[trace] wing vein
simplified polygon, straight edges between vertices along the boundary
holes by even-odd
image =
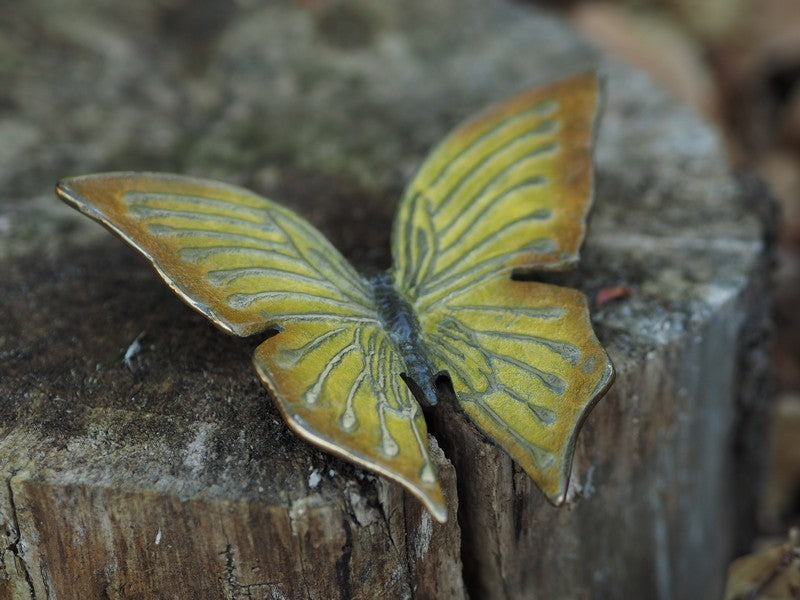
[[[514,114],[498,121],[490,128],[462,147],[455,158],[445,163],[437,174],[431,178],[431,186],[436,185],[459,161],[466,160],[472,151],[485,144],[493,138],[502,130],[506,128],[512,129],[516,122],[525,120],[533,116],[549,116],[559,107],[555,101],[546,101],[519,113]],[[531,130],[519,134],[524,135],[541,126],[549,121],[538,121]]]
[[[581,352],[579,348],[573,344],[566,342],[544,338],[540,336],[531,335],[522,333],[513,333],[508,331],[504,331],[473,329],[474,333],[507,340],[512,340],[524,342],[528,342],[539,345],[558,355],[563,359],[574,365],[580,360]]]
[[[319,239],[318,234],[305,223],[301,221],[296,221],[287,220],[282,224],[275,220],[275,224],[282,232],[299,257],[306,261],[310,267],[316,271],[323,279],[325,275],[313,260],[309,260],[308,256],[303,252],[294,240],[293,236],[289,235],[286,229],[286,224],[294,225],[302,231],[305,237],[312,239]],[[337,290],[351,299],[354,303],[367,309],[371,308],[366,300],[370,295],[363,281],[356,273],[351,276],[348,272],[348,278],[352,284],[362,293],[362,297],[355,295],[345,286],[337,286]],[[325,262],[330,266],[334,263],[323,257]],[[335,249],[331,248],[332,252],[338,255]],[[282,220],[285,215],[279,215]],[[318,253],[318,257],[323,256]]]
[[[234,267],[210,270],[206,275],[210,282],[216,285],[228,284],[245,277],[259,276],[269,278],[274,277],[280,279],[286,279],[315,285],[338,293],[340,289],[324,280],[314,277],[305,276],[293,271],[276,267],[246,266],[248,267]]]
[[[492,352],[490,357],[504,362],[534,377],[539,380],[551,391],[556,394],[561,395],[565,392],[567,385],[565,381],[556,374],[541,370],[533,366],[522,362],[510,356],[497,352]]]
[[[467,198],[459,198],[461,207],[467,207],[478,197],[482,195],[488,188],[494,185],[511,171],[516,168],[524,161],[538,158],[555,150],[559,145],[555,142],[549,142],[539,146],[522,156],[517,158],[506,167],[494,173],[492,177],[476,192]],[[481,168],[498,154],[507,151],[521,141],[518,137],[511,144],[502,147],[482,160],[469,171],[465,175],[456,186],[450,188],[445,196],[435,209],[434,215],[438,217],[459,195],[459,191],[464,187],[471,178],[476,176],[481,172]]]
[[[467,213],[466,211],[451,221],[442,229],[441,237],[445,237],[451,232],[454,227],[461,225],[462,232],[469,231],[470,228],[476,225],[490,211],[503,202],[503,200],[513,193],[526,188],[539,188],[545,185],[548,180],[543,176],[537,175],[506,189],[492,197],[475,215],[462,225],[464,218]],[[539,209],[521,218],[522,219],[544,221],[552,217],[552,211],[547,209]],[[457,236],[448,244],[442,248],[443,254],[459,241]]]
[[[225,224],[259,232],[275,231],[270,225],[262,221],[255,221],[219,213],[203,212],[198,212],[174,209],[156,208],[141,204],[136,204],[130,207],[130,213],[149,223],[161,220],[176,219]]]
[[[554,457],[551,452],[523,437],[516,429],[512,427],[485,402],[479,399],[475,399],[472,403],[481,410],[495,423],[495,426],[512,436],[517,442],[531,454],[542,469],[546,469],[550,467],[554,461]]]
[[[318,401],[324,385],[331,373],[338,367],[345,356],[351,352],[359,348],[357,341],[361,331],[361,327],[356,327],[352,342],[338,351],[328,362],[311,387],[303,394],[303,398],[308,405],[315,405]]]
[[[382,323],[376,318],[340,314],[335,312],[294,312],[272,313],[267,313],[264,314],[269,320],[282,319],[289,322],[293,321],[298,322],[329,321],[334,320],[364,324],[370,324],[382,327]]]
[[[224,211],[228,211],[227,216],[231,213],[238,214],[247,214],[258,220],[253,222],[262,222],[268,214],[267,207],[259,208],[234,203],[220,199],[205,197],[152,192],[128,192],[124,197],[129,206],[136,205],[148,206],[164,202],[214,208]],[[157,205],[151,208],[159,208]]]
[[[295,256],[285,253],[285,249],[282,242],[270,242],[275,248],[268,249],[264,248],[264,244],[259,247],[226,245],[206,246],[187,246],[180,249],[181,256],[188,260],[195,261],[204,260],[218,254],[239,255],[250,255],[271,258],[275,256],[297,260]]]
[[[150,232],[157,236],[164,237],[171,236],[179,238],[183,238],[200,236],[212,239],[219,239],[233,241],[246,241],[258,243],[269,242],[274,242],[274,240],[267,237],[229,232],[223,232],[213,229],[206,229],[199,227],[178,227],[157,223],[151,223],[147,225]]]
[[[290,290],[271,290],[265,292],[235,293],[227,297],[228,303],[236,307],[243,307],[250,306],[260,301],[272,299],[283,298],[297,299],[303,298],[334,307],[342,308],[351,311],[351,316],[371,317],[372,313],[365,311],[357,311],[349,301],[342,301],[306,292],[301,292]]]

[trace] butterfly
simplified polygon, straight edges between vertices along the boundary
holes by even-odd
[[[250,191],[214,181],[161,173],[108,173],[64,178],[55,189],[61,199],[110,229],[146,257],[173,291],[226,332],[240,336],[269,335],[254,351],[253,364],[290,427],[301,437],[326,450],[395,481],[417,496],[438,521],[446,521],[446,504],[430,454],[422,406],[434,407],[440,399],[437,382],[448,383],[471,422],[508,452],[555,505],[564,502],[578,428],[590,409],[611,384],[614,369],[592,330],[585,296],[578,291],[524,279],[532,272],[564,269],[576,263],[592,194],[592,140],[599,84],[594,74],[581,74],[519,95],[493,106],[459,126],[430,152],[402,196],[391,234],[392,268],[366,277],[355,270],[318,230],[291,210]]]

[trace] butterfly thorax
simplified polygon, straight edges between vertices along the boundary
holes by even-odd
[[[420,325],[413,308],[407,300],[394,288],[391,274],[386,272],[373,275],[369,278],[380,317],[385,329],[401,355],[405,365],[404,379],[418,400],[432,407],[438,403],[435,388],[435,371],[428,359],[421,333]]]

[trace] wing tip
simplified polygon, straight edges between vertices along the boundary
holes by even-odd
[[[73,206],[78,206],[81,204],[77,193],[70,184],[74,177],[67,177],[59,180],[55,186],[55,193],[58,198],[64,202]]]
[[[66,203],[78,209],[82,212],[99,220],[100,211],[93,207],[87,195],[94,191],[89,184],[104,180],[127,177],[130,177],[134,173],[120,172],[109,172],[105,173],[71,176],[62,178],[56,183],[55,190],[56,196]],[[107,219],[103,218],[103,224],[107,226],[111,223],[106,223]]]
[[[448,513],[446,505],[442,504],[430,504],[423,502],[426,508],[433,517],[438,523],[443,524],[447,523],[448,519]]]
[[[565,84],[575,84],[590,85],[595,87],[599,87],[602,80],[601,76],[596,68],[581,68],[583,69],[578,69],[566,75],[555,80],[552,85]]]
[[[207,318],[219,329],[228,334],[246,338],[266,331],[272,326],[267,322],[241,322],[228,318],[224,310],[215,310],[207,304],[201,301],[168,275],[163,265],[140,243],[84,196],[85,192],[76,185],[82,182],[96,182],[100,180],[121,179],[140,174],[133,172],[108,172],[97,174],[65,177],[59,180],[55,187],[55,194],[61,200],[96,221],[123,240],[126,244],[148,260],[158,275],[177,296],[192,308]]]

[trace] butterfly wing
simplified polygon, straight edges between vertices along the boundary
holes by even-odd
[[[146,257],[174,292],[224,330],[242,336],[273,330],[281,331],[258,346],[253,360],[260,377],[271,390],[289,425],[302,437],[359,464],[397,480],[422,499],[438,519],[445,519],[444,500],[430,461],[425,424],[417,404],[400,379],[400,358],[380,323],[369,285],[319,232],[293,212],[247,190],[212,181],[165,174],[113,173],[64,179],[57,187],[59,197],[108,227]]]
[[[591,198],[591,145],[598,85],[594,74],[584,74],[516,97],[491,108],[460,126],[434,149],[408,187],[398,211],[391,239],[396,287],[403,291],[423,309],[452,290],[491,274],[523,270],[562,269],[576,262]]]
[[[259,375],[276,397],[286,420],[298,434],[327,450],[398,481],[421,500],[436,519],[443,522],[446,518],[445,501],[430,460],[425,420],[417,402],[400,376],[404,369],[400,356],[384,331],[371,323],[343,323],[308,320],[297,322],[280,334],[266,340],[255,350],[254,363]]]
[[[564,498],[576,433],[584,415],[607,386],[614,371],[593,333],[582,294],[542,284],[511,281],[511,272],[562,269],[576,262],[591,198],[591,148],[598,86],[594,74],[584,74],[519,96],[491,108],[457,128],[429,156],[406,191],[393,230],[394,279],[398,290],[406,295],[418,313],[428,347],[438,367],[449,372],[457,397],[474,422],[508,451],[520,463],[552,501],[559,503]]]
[[[242,336],[252,335],[291,320],[294,314],[317,313],[346,319],[375,317],[375,310],[367,284],[326,239],[314,228],[288,209],[244,189],[212,181],[174,175],[147,173],[109,173],[65,179],[58,184],[57,193],[62,199],[115,232],[148,259],[168,285],[189,304],[227,332]]]
[[[437,368],[448,372],[460,404],[478,427],[499,443],[526,471],[553,503],[560,504],[564,499],[578,430],[587,413],[612,382],[613,370],[606,354],[593,333],[584,296],[578,291],[541,283],[515,281],[507,277],[493,276],[479,286],[468,288],[423,315],[421,322],[425,337]]]

